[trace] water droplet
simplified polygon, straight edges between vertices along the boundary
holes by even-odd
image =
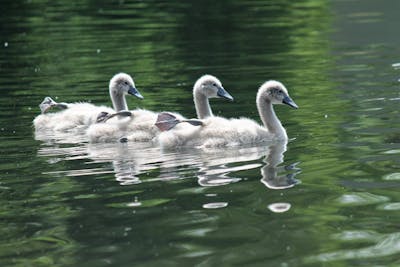
[[[5,42],[4,45],[4,47],[8,47],[8,42]]]
[[[101,51],[101,49],[98,49],[96,51],[98,55]]]
[[[328,118],[328,114],[326,114],[325,113],[324,118]]]
[[[215,202],[213,203],[209,203],[205,204],[204,203],[202,207],[206,209],[214,209],[223,208],[228,206],[228,203],[226,202]]]
[[[290,203],[286,203],[280,202],[282,203],[273,203],[269,205],[268,204],[268,209],[269,209],[273,212],[278,213],[282,213],[287,211],[291,208],[291,204]]]

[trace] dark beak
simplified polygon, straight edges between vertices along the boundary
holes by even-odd
[[[135,87],[131,86],[128,91],[128,95],[129,94],[133,95],[140,99],[143,99],[143,97],[140,93]]]
[[[283,103],[288,105],[296,109],[298,109],[298,107],[296,103],[288,96],[285,96],[282,102]]]
[[[232,96],[222,87],[219,87],[217,93],[218,96],[222,98],[228,99],[228,100],[232,101],[234,100]]]

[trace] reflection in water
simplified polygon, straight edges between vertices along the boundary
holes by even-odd
[[[261,170],[262,177],[261,182],[266,186],[271,189],[285,189],[290,188],[294,186],[300,182],[295,179],[296,174],[300,172],[300,169],[297,167],[298,163],[291,164],[286,166],[279,167],[279,164],[283,163],[283,154],[286,150],[286,143],[281,143],[269,146],[270,151],[264,160],[266,164]],[[284,171],[294,170],[296,171],[293,173],[285,173]]]
[[[239,171],[257,168],[261,166],[260,162],[255,163],[253,162],[264,156],[268,151],[267,147],[259,146],[261,147],[241,148],[231,148],[202,151],[201,156],[203,165],[201,165],[197,174],[199,185],[206,187],[219,186],[237,182],[241,180],[241,178],[229,176],[232,174]],[[233,163],[241,163],[240,167]]]
[[[88,145],[87,150],[88,158],[94,163],[105,163],[110,162],[116,179],[121,185],[129,185],[141,183],[142,182],[137,175],[155,168],[151,165],[160,160],[158,149],[153,149],[147,146],[138,144],[134,147],[132,147],[126,144],[116,143],[114,144],[92,144]]]
[[[242,178],[231,176],[238,172],[256,168],[260,168],[262,177],[261,182],[271,189],[284,189],[292,187],[300,182],[294,178],[300,170],[296,167],[297,163],[285,166],[280,166],[283,162],[283,154],[286,150],[286,143],[282,142],[258,147],[232,148],[205,151],[194,149],[187,149],[176,152],[166,153],[157,148],[144,143],[126,144],[117,143],[111,144],[83,144],[73,147],[63,147],[57,144],[50,146],[44,146],[38,151],[38,155],[50,157],[49,163],[57,163],[62,160],[71,160],[82,159],[86,160],[85,169],[47,172],[51,174],[62,173],[68,176],[77,176],[110,173],[114,173],[116,180],[122,185],[138,184],[144,182],[138,176],[153,170],[158,170],[160,174],[156,177],[145,179],[146,182],[152,182],[183,179],[197,176],[198,184],[204,187],[220,186],[240,182]],[[103,163],[111,163],[111,167]],[[288,173],[291,169],[295,172]]]
[[[59,143],[57,144],[75,144],[80,143],[86,140],[86,133],[85,128],[80,128],[78,127],[72,130],[63,132],[45,130],[35,130],[34,132],[34,136],[35,140],[41,141],[48,145]]]
[[[278,203],[273,203],[269,205],[268,204],[268,209],[275,213],[282,213],[287,211],[291,208],[291,204],[289,203],[285,203],[282,202]]]

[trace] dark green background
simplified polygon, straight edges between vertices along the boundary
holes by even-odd
[[[0,33],[0,263],[5,266],[244,266],[399,266],[400,240],[399,224],[400,150],[399,86],[400,70],[395,64],[400,62],[400,36],[398,32],[400,2],[395,0],[375,1],[371,0],[333,1],[308,0],[230,1],[1,1]],[[157,110],[172,110],[194,118],[191,88],[197,78],[205,72],[219,77],[225,88],[236,98],[234,103],[212,99],[213,113],[228,117],[250,117],[259,121],[255,106],[255,96],[258,86],[267,79],[275,79],[284,83],[300,109],[294,110],[281,106],[275,108],[291,139],[279,168],[271,167],[281,176],[294,175],[301,183],[287,190],[271,190],[261,183],[261,168],[269,164],[270,147],[246,150],[227,150],[205,154],[194,150],[162,154],[156,149],[134,145],[118,145],[90,146],[84,142],[71,144],[35,141],[32,120],[39,112],[38,105],[46,95],[66,102],[83,101],[110,105],[107,89],[109,79],[120,70],[132,74],[145,100],[128,99],[129,106]],[[278,202],[290,203],[290,209],[283,213],[273,213],[267,206]],[[219,209],[205,209],[203,204],[221,202],[229,205]],[[220,186],[208,187],[199,185],[205,176]]]

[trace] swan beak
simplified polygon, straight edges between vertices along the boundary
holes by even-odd
[[[231,101],[235,100],[233,98],[223,87],[219,87],[217,92],[217,96],[227,99]]]
[[[140,99],[143,99],[144,98],[140,93],[134,86],[130,86],[129,91],[128,89],[128,94],[130,94],[135,96]]]
[[[282,99],[282,103],[286,104],[296,109],[298,109],[298,107],[297,105],[289,96],[285,96],[283,100]]]

